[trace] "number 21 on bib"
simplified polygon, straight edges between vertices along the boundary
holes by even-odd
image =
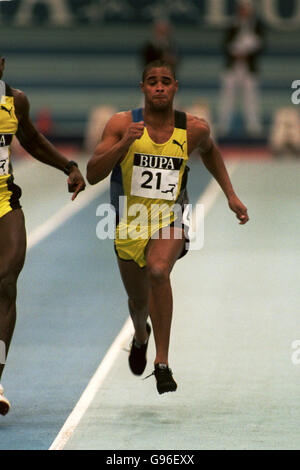
[[[170,200],[175,200],[177,196],[180,173],[184,160],[176,157],[162,156],[135,153],[132,175],[131,186],[131,195],[147,198]]]

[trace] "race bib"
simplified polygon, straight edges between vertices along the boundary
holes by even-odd
[[[1,147],[0,145],[0,176],[3,176],[9,174],[9,147]]]
[[[184,160],[176,157],[163,156],[135,153],[134,156],[134,160],[131,184],[131,195],[147,198],[170,200],[175,200],[178,189],[180,170]]]
[[[0,134],[0,176],[3,176],[9,174],[9,147],[12,141],[13,135],[11,134]]]

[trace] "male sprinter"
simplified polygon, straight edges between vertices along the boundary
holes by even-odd
[[[3,74],[5,62],[4,58],[0,55],[0,241],[0,372],[0,380],[3,370],[7,354],[13,333],[16,319],[16,291],[17,279],[24,263],[26,248],[26,237],[24,217],[19,200],[21,195],[21,189],[14,182],[10,157],[10,146],[14,135],[16,135],[21,145],[34,157],[42,162],[65,172],[68,177],[69,191],[73,193],[72,200],[85,188],[85,182],[75,162],[69,161],[59,153],[33,125],[29,116],[29,103],[27,97],[22,91],[14,89],[1,80]],[[0,384],[0,414],[4,415],[9,411],[10,405],[4,394],[3,388]]]
[[[187,201],[186,189],[187,173],[186,164],[190,154],[196,149],[200,151],[205,165],[221,186],[228,200],[229,206],[235,213],[241,224],[245,224],[248,220],[247,209],[238,198],[234,191],[220,153],[210,138],[210,130],[206,122],[193,116],[173,109],[173,100],[178,87],[172,67],[167,63],[156,61],[145,66],[141,87],[145,100],[144,109],[117,113],[108,122],[104,130],[102,138],[88,164],[87,171],[87,179],[90,184],[95,184],[102,180],[113,170],[111,178],[111,198],[117,212],[117,222],[115,246],[120,271],[128,296],[129,309],[135,330],[129,357],[129,364],[132,372],[138,375],[142,374],[146,365],[146,352],[151,329],[147,319],[150,313],[155,339],[156,351],[153,373],[156,379],[158,393],[163,393],[176,390],[177,386],[169,366],[168,357],[172,311],[172,292],[170,282],[170,273],[177,259],[185,254],[185,245],[184,224],[176,223],[175,217],[174,204],[181,205]],[[145,218],[139,218],[139,231],[133,223],[139,211]],[[127,196],[122,199],[122,215],[118,210],[120,196]]]

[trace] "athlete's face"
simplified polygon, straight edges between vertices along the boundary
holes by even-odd
[[[2,77],[3,73],[5,64],[5,60],[4,58],[0,56],[0,80]]]
[[[178,82],[174,78],[171,71],[165,67],[159,68],[153,68],[148,71],[141,85],[141,89],[145,96],[145,103],[149,105],[153,108],[159,110],[163,110],[171,106],[172,106],[175,93],[177,92],[178,86]]]

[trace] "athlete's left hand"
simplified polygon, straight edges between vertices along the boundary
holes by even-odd
[[[236,216],[240,221],[240,224],[244,224],[248,222],[249,218],[247,211],[247,209],[245,206],[239,199],[235,194],[234,196],[230,197],[228,201],[229,206],[232,211],[235,212]]]
[[[86,184],[82,175],[80,171],[77,167],[74,166],[68,177],[67,184],[68,182],[68,189],[70,193],[73,193],[72,200],[73,201],[77,196],[79,192],[84,190],[86,186]]]

